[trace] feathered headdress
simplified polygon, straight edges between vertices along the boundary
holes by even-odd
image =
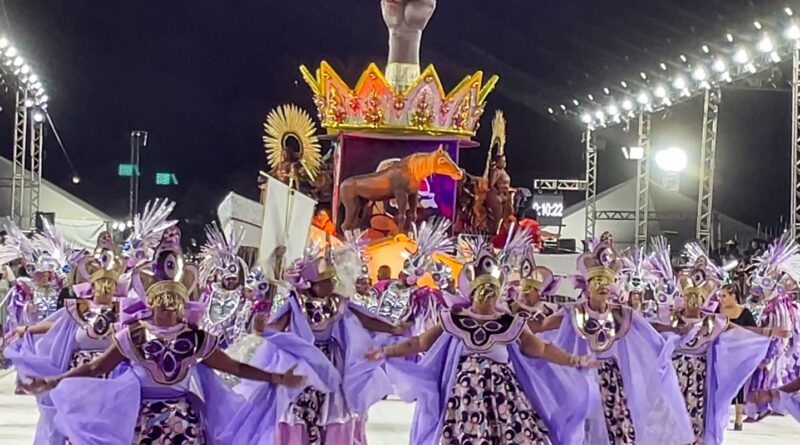
[[[36,251],[31,241],[10,218],[4,218],[0,223],[6,232],[5,241],[0,247],[0,264],[6,264],[18,260],[22,260],[26,263],[31,264],[36,262]]]
[[[168,219],[175,207],[175,203],[166,199],[156,199],[155,201],[147,202],[143,212],[134,217],[132,232],[124,243],[122,251],[124,256],[128,258],[129,262],[128,266],[132,267],[139,262],[144,261],[152,257],[153,248],[160,242],[162,234],[165,230],[176,225],[178,221]]]
[[[689,264],[696,268],[704,268],[712,278],[720,282],[726,282],[728,277],[727,271],[713,262],[703,247],[696,241],[688,243],[684,248],[683,254],[687,259]]]
[[[637,292],[644,293],[648,285],[646,269],[648,262],[648,256],[643,248],[639,247],[635,247],[624,250],[621,259],[623,264],[622,271],[625,281],[625,291],[630,292]]]
[[[776,296],[783,291],[781,284],[784,272],[794,277],[800,274],[796,266],[800,266],[800,261],[797,260],[800,247],[789,233],[785,233],[772,244],[763,255],[753,260],[753,271],[750,277],[751,291],[754,296],[760,297],[765,295],[769,298]]]
[[[461,270],[458,283],[459,289],[462,295],[471,299],[478,298],[485,298],[489,292],[495,292],[497,297],[501,296],[506,276],[497,259],[493,246],[487,237],[474,237],[467,240],[464,256],[472,259]]]
[[[32,244],[36,253],[36,271],[50,271],[54,272],[62,279],[68,275],[75,262],[79,257],[81,251],[75,248],[73,244],[66,240],[58,229],[45,218],[41,218],[42,226],[42,233],[35,234],[32,239]]]
[[[656,302],[660,305],[672,305],[679,294],[676,277],[674,271],[671,260],[671,248],[666,238],[662,236],[652,238],[651,243],[652,253],[648,259],[647,264],[647,271],[654,283],[654,291]]]
[[[455,245],[448,233],[451,224],[449,220],[437,217],[423,222],[418,226],[414,223],[412,237],[416,244],[416,251],[405,260],[403,272],[411,279],[415,281],[422,277],[428,270],[431,266],[433,262],[431,258],[433,254],[444,254],[453,252]]]
[[[359,229],[355,230],[345,232],[345,239],[342,246],[337,249],[348,249],[353,252],[358,259],[359,272],[355,276],[356,279],[363,278],[369,278],[369,270],[367,264],[369,260],[367,253],[366,254],[368,242],[365,236],[367,232]],[[337,265],[337,271],[340,269]]]
[[[237,254],[244,236],[243,232],[232,230],[230,234],[226,235],[215,222],[205,228],[206,242],[201,249],[200,278],[201,283],[206,283],[215,276],[222,279],[235,277],[239,277],[241,281],[247,274],[247,263]]]

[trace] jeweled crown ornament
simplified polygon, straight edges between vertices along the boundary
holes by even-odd
[[[466,77],[450,92],[446,92],[432,64],[420,72],[419,53],[422,33],[436,7],[436,0],[383,0],[381,4],[383,17],[389,31],[389,56],[385,72],[372,62],[364,71],[353,89],[323,60],[314,73],[304,66],[299,67],[304,79],[311,87],[321,124],[330,134],[345,130],[402,132],[435,135],[453,135],[466,138],[474,136],[484,109],[486,98],[499,79],[495,74],[484,83],[483,74],[480,70]]]

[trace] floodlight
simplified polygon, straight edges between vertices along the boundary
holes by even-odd
[[[786,35],[789,39],[794,40],[800,40],[800,27],[794,24],[792,24],[787,30]]]
[[[660,68],[665,71],[667,70],[667,66],[666,63],[662,62],[660,64]]]
[[[12,58],[16,56],[17,54],[18,53],[16,48],[12,46],[5,51],[5,56],[9,58]]]
[[[20,67],[24,64],[24,60],[21,56],[17,56],[14,60],[13,62],[14,66]]]
[[[632,103],[629,99],[625,99],[622,103],[622,107],[624,110],[629,111],[633,108],[633,104]]]
[[[612,104],[607,107],[607,111],[610,115],[615,116],[619,114],[619,111],[616,105]]]
[[[579,101],[577,99],[573,99],[573,101],[572,101],[575,106],[579,106]]]
[[[748,62],[749,58],[749,56],[747,52],[744,48],[739,48],[735,54],[734,53],[733,59],[736,63],[743,64]]]
[[[649,103],[649,97],[647,93],[645,92],[640,92],[638,96],[637,95],[637,100],[640,104],[644,105]]]
[[[604,94],[609,95],[610,95],[610,91],[609,88],[605,87],[603,89]]]
[[[26,99],[24,102],[25,107],[29,108],[34,106],[34,101],[31,99]]]
[[[9,44],[9,42],[5,37],[1,37],[3,38],[0,38],[0,49],[6,48]]]
[[[560,109],[561,107],[562,111],[566,111],[567,108],[565,104],[560,104]]]
[[[732,34],[731,33],[727,33],[726,36],[727,41],[732,43],[734,40],[734,38]]]
[[[707,74],[705,68],[701,66],[698,66],[693,72],[692,76],[695,80],[699,81],[703,81],[707,78]]]
[[[763,38],[758,42],[757,47],[758,50],[763,53],[767,53],[773,51],[774,47],[774,46],[771,40],[768,35],[765,34]]]
[[[793,15],[793,11],[790,7],[786,7],[784,10],[787,16],[791,16]]]
[[[666,88],[662,85],[658,85],[654,90],[654,96],[658,98],[664,98],[667,94]]]
[[[620,84],[623,88],[627,88],[628,86],[627,82],[623,80],[623,81],[620,82]]]
[[[632,160],[640,160],[644,158],[644,147],[621,147],[625,159]]]
[[[586,113],[584,113],[581,117],[581,121],[587,124],[591,123],[592,119],[590,114]]]
[[[760,22],[759,21],[755,21],[754,20],[753,25],[756,28],[754,29],[761,30],[762,28],[762,26]]]
[[[30,67],[26,64],[21,67],[21,73],[26,74],[28,74],[30,71]]]
[[[41,97],[41,101],[44,103],[48,102],[49,100],[49,96],[46,94],[45,94]]]
[[[640,72],[640,76],[643,80],[647,80],[647,76],[645,72]]]
[[[36,111],[33,115],[33,120],[38,123],[39,123],[43,122],[45,117],[43,113],[40,111]]]
[[[549,114],[554,114],[554,111],[552,107],[548,107],[547,111],[548,111]]]
[[[592,94],[588,94],[587,96],[588,100],[593,101],[594,101],[594,98]]]
[[[683,149],[676,147],[670,147],[655,154],[655,161],[659,168],[669,173],[678,173],[682,171],[686,168],[688,161],[686,153]]]
[[[710,48],[706,45],[704,43],[701,48],[704,53],[707,54],[710,52]]]
[[[673,84],[674,88],[679,89],[677,90],[682,90],[686,88],[686,80],[681,76],[679,76],[674,79]]]
[[[720,73],[726,71],[726,65],[723,59],[721,58],[716,58],[712,65],[712,69],[717,72]]]

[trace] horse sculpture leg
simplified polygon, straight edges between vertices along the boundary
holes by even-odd
[[[354,195],[354,191],[345,181],[340,188],[340,200],[344,206],[345,212],[345,217],[342,226],[342,230],[351,230],[355,229],[356,221],[360,212],[358,208],[359,201],[358,197]]]
[[[407,220],[408,204],[408,200],[409,196],[407,192],[403,191],[395,191],[395,197],[397,205],[397,213],[396,220],[398,228],[402,231],[406,231],[407,229],[406,224]]]
[[[408,197],[408,208],[407,212],[408,216],[408,220],[412,223],[416,223],[418,216],[418,194],[414,193],[410,193]]]

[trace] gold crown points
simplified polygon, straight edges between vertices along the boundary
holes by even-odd
[[[179,282],[167,280],[157,282],[148,287],[145,293],[148,301],[158,296],[165,294],[173,294],[179,296],[183,301],[188,300],[189,292],[185,285]]]
[[[102,268],[104,269],[99,269],[93,272],[90,276],[90,281],[95,282],[104,279],[109,279],[115,282],[119,279],[120,275],[121,275],[119,271],[112,269],[108,269]]]
[[[608,278],[612,283],[616,278],[617,274],[614,270],[603,266],[599,266],[597,267],[593,267],[587,270],[587,282],[595,278],[604,277]]]
[[[392,131],[438,135],[455,135],[461,137],[473,137],[479,126],[479,120],[484,111],[486,98],[496,85],[498,78],[495,74],[484,84],[481,70],[465,78],[447,94],[433,65],[427,66],[409,86],[399,91],[394,88],[379,67],[372,62],[363,72],[354,88],[350,88],[327,62],[322,61],[314,75],[304,66],[299,67],[304,79],[311,86],[321,125],[331,133],[347,130],[376,131]]]

